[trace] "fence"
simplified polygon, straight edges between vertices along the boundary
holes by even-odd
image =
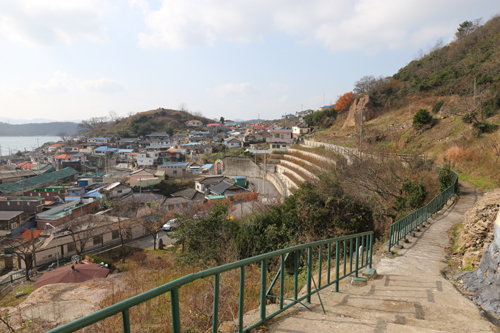
[[[456,193],[458,178],[458,174],[450,170],[454,175],[454,181],[447,189],[440,193],[435,197],[426,205],[397,221],[391,225],[390,232],[388,250],[390,253],[392,247],[397,245],[399,241],[403,239],[419,226],[427,222],[428,218],[438,211],[442,209],[449,199]]]
[[[352,157],[365,158],[392,158],[399,159],[402,161],[408,161],[418,157],[426,162],[428,159],[427,155],[401,154],[397,153],[377,152],[361,152],[356,148],[349,148],[332,144],[324,143],[311,140],[304,140],[304,145],[312,147],[321,147],[328,150],[336,152],[337,154],[341,154],[348,158]]]
[[[212,321],[212,332],[217,332],[219,324],[218,315],[220,279],[220,274],[231,270],[240,269],[239,295],[238,332],[246,332],[256,327],[264,324],[270,319],[298,303],[306,306],[303,301],[310,302],[311,296],[323,289],[335,283],[335,290],[339,291],[339,281],[351,275],[357,277],[361,269],[372,265],[373,231],[368,232],[304,244],[268,253],[231,263],[188,275],[118,303],[49,331],[53,333],[73,332],[103,320],[111,316],[121,313],[123,321],[123,331],[127,333],[131,332],[130,323],[129,309],[140,304],[166,293],[170,293],[170,298],[172,318],[172,329],[174,333],[181,333],[181,324],[179,302],[179,289],[183,286],[199,279],[214,277],[214,295]],[[260,319],[256,322],[247,327],[243,327],[245,266],[261,263],[260,302]],[[284,289],[285,263],[288,258],[293,258],[293,275],[294,285],[293,298],[285,298]],[[305,295],[299,296],[299,257],[303,257],[307,266],[306,291]],[[268,259],[279,258],[280,262],[280,269],[268,288],[266,288]],[[266,314],[266,302],[268,298],[279,298],[279,309],[271,314]],[[312,278],[313,267],[313,250],[317,250],[318,282]],[[321,268],[326,265],[327,273],[326,283],[321,286]],[[272,295],[271,290],[279,278],[280,282],[279,295]],[[335,274],[333,280],[331,275],[332,263],[335,268]],[[323,251],[326,247],[327,251],[325,263]],[[290,302],[285,305],[285,300]],[[342,274],[339,272],[342,266]]]
[[[7,285],[11,284],[15,281],[25,278],[26,274],[25,270],[21,270],[12,274],[6,279],[3,280],[5,281],[0,282],[0,290],[4,288]],[[29,272],[27,273],[31,276],[33,276],[35,273],[35,268],[30,268]]]

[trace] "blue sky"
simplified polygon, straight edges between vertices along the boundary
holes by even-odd
[[[38,1],[34,0],[0,1],[0,117],[23,119],[43,118],[57,120],[74,120],[107,115],[112,109],[122,116],[159,107],[176,109],[182,103],[210,118],[224,117],[228,119],[278,118],[284,114],[335,102],[339,95],[352,90],[355,81],[366,75],[392,75],[416,57],[420,49],[426,51],[441,38],[446,43],[451,41],[460,22],[482,18],[484,22],[500,12],[500,2],[493,0],[466,1],[462,0],[324,0],[200,0],[196,1],[150,0],[111,1],[83,0]]]

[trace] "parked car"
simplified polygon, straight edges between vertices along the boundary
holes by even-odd
[[[163,225],[163,230],[166,231],[171,231],[172,229],[177,227],[177,224],[175,223],[177,219],[178,218],[175,218],[168,221],[168,222]]]

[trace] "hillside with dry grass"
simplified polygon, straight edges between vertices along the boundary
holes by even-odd
[[[95,117],[82,121],[78,126],[78,130],[80,134],[91,136],[115,136],[126,137],[144,135],[154,131],[168,131],[177,129],[183,127],[184,123],[189,120],[199,120],[206,124],[212,122],[212,120],[204,117],[200,112],[191,112],[187,109],[183,110],[178,110],[159,108],[153,110],[138,112],[125,118],[113,117]]]
[[[426,154],[439,165],[450,163],[459,174],[461,179],[470,181],[479,187],[487,189],[500,187],[500,176],[498,172],[500,149],[500,134],[498,130],[500,123],[500,18],[496,17],[482,25],[477,22],[463,22],[457,30],[456,40],[448,45],[437,45],[428,54],[422,55],[420,59],[411,62],[392,77],[384,78],[365,77],[354,84],[358,102],[361,96],[368,95],[370,100],[370,111],[374,116],[363,123],[363,150],[405,153]],[[353,147],[360,147],[360,128],[358,119],[354,126],[342,128],[353,107],[350,111],[340,113],[331,128],[318,131],[314,135],[317,140]],[[415,126],[413,122],[416,113],[422,109],[426,110],[433,118],[426,126]]]

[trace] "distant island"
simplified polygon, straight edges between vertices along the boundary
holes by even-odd
[[[62,132],[72,135],[76,133],[78,124],[74,122],[57,122],[39,123],[17,124],[9,124],[4,122],[0,122],[0,136],[56,136]]]

